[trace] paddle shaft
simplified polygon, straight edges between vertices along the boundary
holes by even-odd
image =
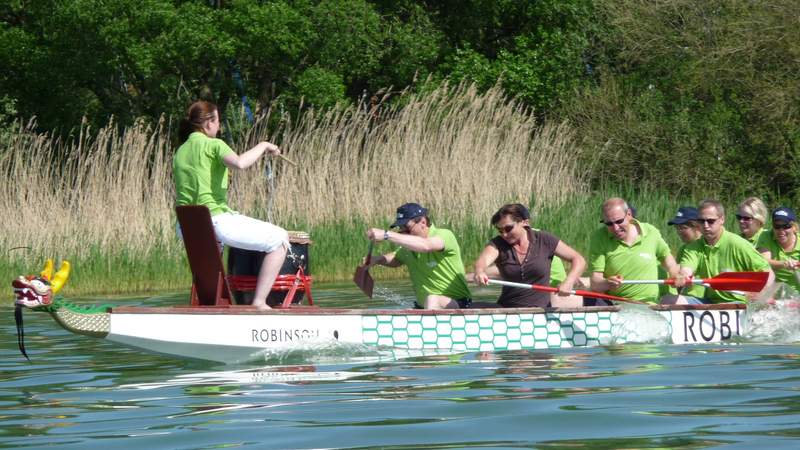
[[[282,154],[278,154],[275,156],[277,156],[293,166],[297,166],[297,164],[293,161],[287,157]]]
[[[548,286],[528,284],[519,283],[493,279],[489,279],[487,283],[505,286],[536,290],[554,293],[560,292],[558,288]],[[638,304],[646,304],[643,302],[629,299],[612,295],[590,291],[576,290],[572,290],[570,293],[578,296],[602,299],[629,303]]]
[[[365,265],[369,265],[371,263],[374,241],[370,241],[368,248],[368,252],[365,259]]]

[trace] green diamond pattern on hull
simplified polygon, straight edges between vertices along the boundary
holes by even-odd
[[[413,349],[432,348],[458,350],[501,350],[561,348],[601,345],[611,342],[612,311],[583,313],[493,314],[453,315],[448,314],[426,315],[370,315],[362,317],[362,328],[363,344]]]

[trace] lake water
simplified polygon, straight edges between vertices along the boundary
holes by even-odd
[[[739,344],[684,346],[638,344],[585,349],[432,355],[393,360],[378,354],[307,354],[246,366],[229,366],[167,358],[113,345],[101,340],[73,335],[58,327],[47,315],[25,312],[26,346],[32,362],[25,361],[17,349],[12,307],[7,303],[0,310],[3,339],[0,364],[0,448],[87,448],[206,449],[227,447],[262,448],[555,448],[800,448],[800,345],[795,344],[797,319],[771,318],[781,324]],[[355,307],[407,307],[413,302],[407,282],[379,286],[377,299],[365,302],[351,286],[317,286],[315,295],[318,305]],[[186,294],[168,296],[114,300],[126,304],[168,305],[185,302]],[[758,343],[780,334],[781,345]],[[106,299],[83,299],[80,303],[103,303]],[[494,291],[481,291],[479,296],[492,297]]]

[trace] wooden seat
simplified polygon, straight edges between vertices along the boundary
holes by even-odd
[[[231,296],[226,277],[222,259],[208,208],[201,205],[186,205],[176,207],[178,222],[180,226],[193,280],[192,286],[191,301],[191,306],[218,306],[231,305]]]
[[[257,276],[242,275],[226,276],[219,245],[217,241],[210,213],[206,206],[198,205],[185,205],[176,207],[176,211],[193,279],[191,301],[191,306],[228,306],[232,304],[231,286],[238,291],[254,291],[257,283]],[[299,267],[296,274],[279,274],[272,287],[271,292],[287,292],[280,305],[285,308],[291,306],[296,294],[300,292],[305,293],[310,305],[314,305],[311,295],[312,278],[305,274],[303,268]]]

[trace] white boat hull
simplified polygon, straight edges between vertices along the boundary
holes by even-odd
[[[151,308],[122,307],[110,312],[110,328],[105,338],[114,342],[170,355],[229,363],[247,361],[268,353],[345,344],[403,350],[435,350],[443,352],[489,351],[585,347],[633,342],[688,344],[720,342],[742,335],[746,317],[744,305],[713,305],[706,307],[665,307],[622,309],[616,307],[578,308],[569,310],[513,309],[431,311],[411,310],[344,310],[305,308],[289,310],[258,311],[249,307]]]

